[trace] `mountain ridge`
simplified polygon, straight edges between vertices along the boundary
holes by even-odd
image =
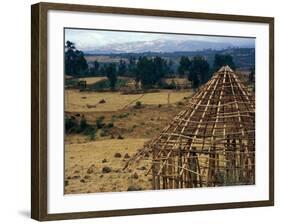
[[[93,48],[88,50],[84,50],[84,53],[89,54],[110,54],[131,53],[154,52],[161,52],[163,53],[168,52],[191,51],[199,51],[209,49],[216,50],[220,50],[230,48],[240,47],[245,48],[245,47],[250,48],[255,47],[250,44],[245,44],[241,45],[233,43],[227,42],[216,42],[197,40],[170,40],[158,39],[151,41],[141,41],[131,42],[119,44],[111,44],[104,46]]]

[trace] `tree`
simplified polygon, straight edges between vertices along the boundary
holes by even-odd
[[[106,75],[109,80],[110,84],[110,87],[112,90],[115,89],[116,84],[117,80],[117,76],[116,65],[113,63],[111,63],[107,65],[105,69]]]
[[[128,70],[128,74],[132,76],[133,75],[134,75],[136,71],[135,72],[136,68],[136,58],[132,56],[131,55],[129,59]]]
[[[179,63],[178,72],[181,76],[187,75],[188,72],[190,67],[191,63],[188,57],[186,56],[182,56]]]
[[[150,59],[145,56],[141,57],[139,57],[136,67],[135,72],[136,70],[136,80],[137,84],[140,80],[142,85],[145,88],[151,88],[153,85],[160,84],[161,80],[169,71],[169,69],[166,60],[165,60],[160,57],[156,57],[152,59]]]
[[[196,89],[197,88],[202,84],[208,81],[210,77],[209,69],[209,65],[208,63],[203,57],[199,56],[194,56],[191,62],[189,76],[188,74],[188,78],[192,83],[192,87]]]
[[[94,64],[89,70],[91,71],[89,71],[90,75],[95,75],[93,76],[98,75],[99,75],[100,70],[99,72],[100,65],[98,61],[96,60],[95,59]]]
[[[169,68],[167,64],[166,60],[162,59],[163,58],[156,56],[153,60],[153,73],[152,80],[153,84],[159,83],[164,76],[169,73]]]
[[[169,69],[168,73],[173,74],[174,72],[174,67],[173,69],[174,65],[174,62],[170,59],[168,63],[168,71]]]
[[[94,62],[94,67],[97,72],[99,69],[99,63],[96,59]]]
[[[119,62],[118,69],[118,75],[120,76],[125,75],[127,70],[127,66],[126,61],[125,61],[121,59]]]
[[[99,74],[99,70],[100,66],[99,62],[96,60],[94,62],[94,67],[93,65],[95,75]]]
[[[102,64],[104,65],[100,66],[99,73],[101,76],[105,76],[106,74],[106,66],[107,68],[106,64]]]
[[[215,57],[213,67],[213,72],[215,72],[219,70],[222,66],[226,66],[227,65],[234,70],[236,69],[235,62],[234,64],[233,57],[229,54],[215,54]]]
[[[249,82],[255,82],[255,67],[251,67],[250,70],[249,78]]]
[[[74,76],[79,76],[86,75],[88,72],[88,65],[86,60],[82,51],[77,50],[74,43],[69,41],[66,41],[65,50],[65,74],[66,74]]]
[[[139,57],[138,62],[137,61],[135,72],[136,70],[136,79],[135,77],[137,84],[140,80],[141,81],[142,87],[147,88],[151,87],[154,83],[153,78],[153,61],[144,56],[145,57]]]

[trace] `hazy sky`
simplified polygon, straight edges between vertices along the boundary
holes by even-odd
[[[161,39],[165,39],[176,40],[180,41],[185,40],[199,40],[211,42],[230,42],[237,46],[254,46],[255,38],[244,38],[228,37],[206,36],[193,35],[163,34],[144,33],[134,32],[107,31],[95,30],[71,29],[65,29],[65,41],[69,40],[75,43],[76,47],[81,50],[87,50],[93,48],[97,48],[103,46],[119,43],[119,44],[124,43],[140,41],[149,41]]]

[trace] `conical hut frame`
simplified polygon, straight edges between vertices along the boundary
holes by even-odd
[[[190,100],[185,109],[180,112],[161,133],[149,142],[129,161],[127,165],[134,163],[141,159],[147,159],[151,161],[151,166],[148,173],[152,173],[152,189],[163,189],[186,188],[210,186],[242,185],[255,183],[255,100],[254,96],[240,80],[236,74],[231,70],[229,66],[224,66],[217,72],[212,77],[206,84],[202,86],[194,96]]]

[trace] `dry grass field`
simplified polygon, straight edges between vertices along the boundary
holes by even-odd
[[[65,111],[70,112],[85,112],[108,111],[116,111],[134,105],[137,100],[143,103],[141,104],[149,105],[168,104],[168,100],[170,104],[180,102],[184,97],[188,97],[192,95],[192,92],[182,91],[171,91],[167,90],[155,93],[135,94],[123,94],[119,92],[80,92],[79,90],[67,89],[65,92]],[[105,100],[105,103],[100,103],[101,100]]]
[[[96,83],[100,81],[105,80],[108,78],[106,77],[87,77],[83,78],[79,78],[79,81],[86,81],[88,86],[89,85]]]
[[[85,58],[86,59],[88,63],[92,63],[92,62],[96,61],[104,63],[111,63],[116,62],[114,63],[119,63],[120,59],[125,60],[127,63],[128,61],[128,59],[127,58],[113,57],[108,56],[96,55],[86,55]]]
[[[155,105],[150,105],[139,109],[135,109],[132,107],[118,111],[83,112],[83,115],[87,121],[91,124],[95,124],[96,120],[100,117],[104,118],[103,122],[107,124],[111,122],[115,126],[108,130],[109,132],[107,136],[99,136],[104,130],[98,130],[95,141],[116,138],[120,135],[124,137],[124,139],[131,138],[150,138],[163,129],[168,123],[179,111],[183,109],[184,105],[166,105],[159,107]],[[65,140],[65,144],[82,143],[89,142],[88,138],[78,135],[66,135]],[[66,115],[69,116],[73,116],[78,112],[67,112]]]
[[[127,160],[136,152],[137,149],[142,147],[143,143],[149,139],[128,139],[118,140],[114,139],[112,140],[108,140],[89,142],[77,144],[66,144],[65,153],[65,194],[101,192],[116,191],[126,191],[130,189],[146,190],[151,189],[151,175],[145,175],[149,166],[145,161],[141,161],[134,169],[129,169],[123,170]]]
[[[145,175],[149,169],[149,165],[146,161],[142,161],[136,164],[136,167],[130,167],[130,169],[123,170],[127,160],[138,151],[137,150],[142,148],[144,143],[162,130],[177,113],[183,109],[189,98],[194,93],[191,91],[182,91],[162,90],[161,92],[140,94],[123,94],[119,92],[89,92],[70,89],[65,89],[65,115],[69,117],[83,116],[89,124],[95,125],[98,118],[103,117],[103,122],[106,127],[109,123],[113,124],[110,128],[101,128],[97,130],[95,139],[91,139],[87,136],[82,134],[65,134],[65,194],[109,192],[115,192],[133,190],[147,190],[151,189],[151,175]],[[141,107],[135,107],[137,101],[142,102]],[[106,102],[100,103],[101,99]],[[104,134],[105,129],[107,133]]]
[[[187,84],[186,85],[190,83],[186,78],[166,78],[164,79],[166,83],[171,84],[172,82],[176,82],[174,83],[181,85]]]

